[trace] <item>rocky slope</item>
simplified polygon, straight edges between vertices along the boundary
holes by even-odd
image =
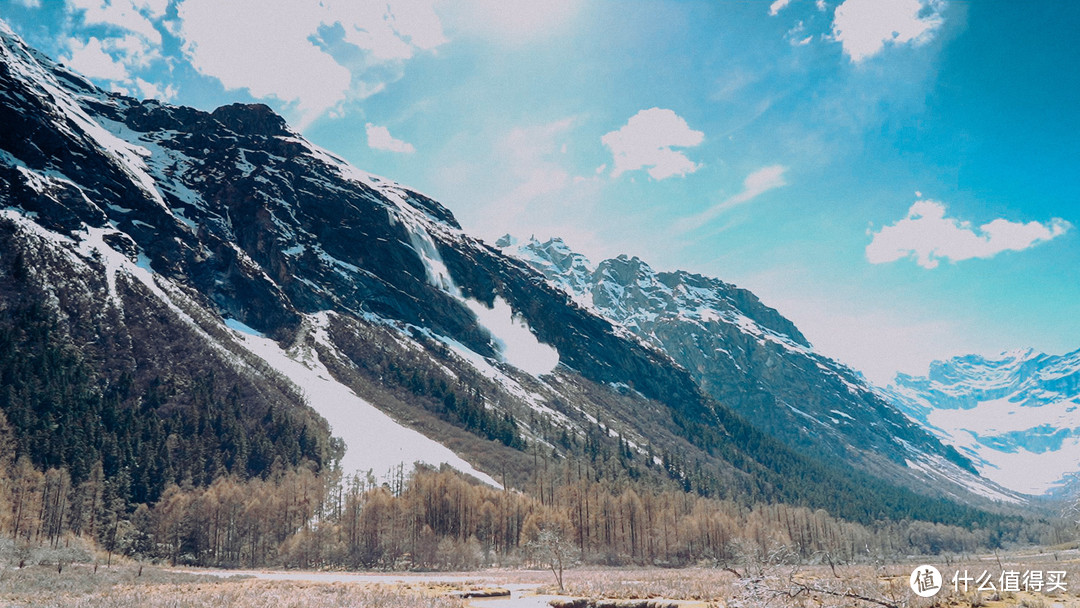
[[[857,372],[815,352],[809,342],[789,320],[764,304],[750,292],[719,280],[682,271],[658,273],[637,257],[620,256],[593,264],[558,239],[519,242],[509,235],[496,243],[502,250],[530,264],[584,308],[609,319],[648,344],[663,350],[691,374],[704,390],[768,434],[805,453],[815,453],[899,480],[910,478],[911,469],[950,479],[994,499],[1015,500],[1014,496],[978,479],[970,462],[950,446],[944,446],[899,411]]]

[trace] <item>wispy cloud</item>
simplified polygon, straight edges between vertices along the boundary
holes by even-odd
[[[415,148],[412,144],[393,137],[389,132],[388,128],[384,126],[379,126],[372,123],[366,123],[365,128],[368,144],[371,149],[410,154],[415,152]]]
[[[579,117],[572,116],[536,124],[522,124],[469,137],[483,137],[482,155],[470,157],[460,155],[459,150],[471,148],[474,143],[461,137],[455,142],[453,154],[439,163],[439,187],[448,203],[462,202],[454,208],[461,222],[471,233],[492,241],[506,233],[526,237],[531,234],[564,237],[588,235],[592,240],[602,240],[602,222],[597,222],[594,215],[599,192],[611,181],[590,172],[582,174],[576,159],[580,153],[576,129],[582,121]]]
[[[906,258],[914,258],[919,265],[928,269],[936,268],[942,259],[954,262],[974,258],[989,258],[1005,251],[1021,251],[1063,235],[1071,228],[1071,223],[1057,217],[1044,224],[1034,221],[1023,223],[999,218],[975,228],[969,222],[947,217],[945,205],[934,200],[921,200],[914,203],[904,218],[876,232],[866,250],[867,261],[876,264],[891,262]]]
[[[941,11],[944,4],[942,0],[847,0],[836,8],[832,28],[832,37],[842,45],[844,53],[848,55],[853,63],[858,63],[871,57],[882,51],[886,43],[896,45],[909,43],[917,45],[929,41],[943,22]]]
[[[682,233],[702,227],[730,209],[748,202],[768,191],[787,185],[784,175],[788,167],[781,165],[770,165],[757,170],[747,176],[744,181],[742,190],[704,211],[693,216],[682,218],[673,225],[673,232]]]
[[[81,14],[84,24],[113,26],[117,28],[138,34],[150,43],[159,46],[162,42],[162,36],[153,23],[164,17],[168,4],[168,0],[71,0],[69,6],[72,11]]]
[[[561,31],[573,22],[583,2],[579,0],[547,0],[543,2],[507,2],[503,0],[459,0],[455,2],[444,3],[440,8],[457,31],[512,46],[517,46],[545,39]]]
[[[540,201],[544,202],[543,207],[550,209],[554,204],[553,199],[578,200],[584,192],[592,189],[600,179],[595,177],[589,178],[574,175],[566,156],[576,118],[569,117],[545,124],[515,127],[497,146],[497,153],[503,161],[502,169],[513,185],[509,191],[495,199],[489,212],[490,217],[508,224],[527,214],[530,207]]]
[[[628,123],[618,130],[607,133],[600,141],[612,151],[614,164],[611,175],[616,178],[625,172],[648,168],[648,173],[653,179],[660,180],[675,176],[684,176],[697,170],[700,166],[688,158],[684,152],[673,150],[674,147],[693,147],[701,144],[704,139],[704,133],[690,128],[684,119],[670,109],[653,108],[642,110],[629,119]]]
[[[789,4],[792,0],[775,0],[771,4],[769,8],[769,16],[775,16]]]

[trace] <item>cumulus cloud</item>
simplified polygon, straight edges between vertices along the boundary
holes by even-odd
[[[161,58],[162,36],[153,23],[163,17],[167,2],[139,0],[72,0],[68,7],[71,12],[79,17],[85,26],[104,26],[120,33],[103,37],[90,37],[85,43],[74,37],[68,40],[71,51],[69,63],[90,77],[131,82],[131,72],[149,66],[152,62]],[[105,68],[105,55],[125,73],[120,75],[114,67]],[[85,66],[96,71],[86,71],[81,66]],[[101,75],[103,68],[109,76]]]
[[[88,77],[97,79],[121,81],[127,79],[128,73],[125,66],[106,51],[101,40],[95,37],[90,37],[85,43],[73,38],[68,40],[69,54],[60,58],[66,65]]]
[[[177,34],[183,40],[182,51],[199,73],[216,78],[227,88],[246,89],[255,97],[274,97],[297,108],[301,127],[349,97],[363,98],[381,89],[385,82],[365,82],[359,77],[367,68],[391,65],[411,57],[419,50],[432,50],[446,41],[431,0],[394,0],[378,3],[347,0],[233,0],[186,0],[179,5]],[[327,32],[339,27],[343,33],[340,41],[364,51],[365,62],[347,67],[328,52]]]
[[[162,87],[138,77],[133,80],[135,85],[144,99],[156,99],[164,101],[169,101],[175,98],[178,91],[174,85],[170,84]]]
[[[843,50],[855,64],[875,55],[882,51],[886,43],[896,45],[908,43],[918,45],[929,41],[944,21],[940,13],[943,6],[943,0],[847,0],[836,8],[832,28],[832,37],[841,43]]]
[[[176,87],[156,85],[137,74],[163,59],[161,50],[162,36],[156,25],[164,18],[168,0],[71,0],[67,8],[75,18],[85,26],[103,27],[108,34],[102,37],[91,36],[85,40],[73,36],[66,41],[67,53],[61,57],[62,62],[92,79],[108,81],[109,90],[128,95],[136,92],[146,98],[170,99],[176,95]]]
[[[344,41],[368,52],[373,60],[379,62],[409,59],[418,51],[429,51],[447,42],[442,29],[441,21],[436,13],[432,2],[424,0],[394,0],[390,2],[357,2],[353,0],[338,0],[330,2],[314,2],[308,1],[307,11],[319,6],[327,11],[320,19],[324,25],[340,25],[344,30]]]
[[[612,151],[614,162],[612,177],[617,177],[627,171],[648,168],[648,174],[654,179],[660,180],[675,176],[684,176],[697,170],[700,166],[689,159],[683,152],[671,149],[675,147],[693,147],[702,143],[705,134],[690,128],[685,120],[670,109],[651,108],[639,111],[619,130],[610,132],[602,137],[602,143]]]
[[[1071,224],[1057,217],[1044,224],[1034,221],[1023,223],[999,218],[976,228],[969,222],[947,217],[945,205],[934,200],[920,200],[913,204],[905,218],[876,232],[866,250],[867,260],[875,264],[891,262],[905,258],[914,258],[920,266],[930,269],[937,267],[941,260],[956,261],[974,258],[989,258],[1004,251],[1021,251],[1063,235],[1071,228]]]
[[[698,228],[711,221],[727,210],[750,201],[768,191],[788,185],[784,177],[787,167],[781,165],[770,165],[757,170],[748,175],[744,180],[742,190],[699,214],[679,220],[674,226],[674,231],[679,233]]]
[[[381,150],[399,153],[405,153],[410,154],[415,152],[415,147],[410,143],[394,138],[389,132],[388,128],[384,126],[378,126],[371,123],[366,123],[365,127],[369,147],[376,150]]]
[[[215,0],[187,0],[179,5],[180,36],[183,40],[183,51],[198,72],[218,79],[228,89],[247,89],[255,98],[276,97],[285,102],[294,102],[309,121],[344,98],[350,84],[350,72],[310,40],[323,22],[307,3],[284,0],[234,0],[226,3]]]

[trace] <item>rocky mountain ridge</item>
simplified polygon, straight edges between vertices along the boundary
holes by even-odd
[[[943,448],[878,393],[860,374],[818,353],[792,323],[748,291],[719,280],[682,271],[657,272],[637,257],[620,256],[593,264],[560,239],[519,241],[507,234],[496,245],[541,271],[550,282],[567,292],[576,303],[616,323],[646,343],[661,349],[687,370],[709,394],[736,411],[761,430],[796,449],[854,463],[880,475],[894,475],[901,479],[910,468],[969,484],[969,488],[996,499],[1015,500],[1007,491],[974,480],[971,464],[951,447]]]

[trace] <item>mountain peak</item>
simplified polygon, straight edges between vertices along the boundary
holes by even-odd
[[[249,104],[235,103],[217,108],[211,113],[211,117],[217,120],[232,131],[241,135],[259,135],[268,137],[293,135],[285,120],[267,105],[260,103]]]

